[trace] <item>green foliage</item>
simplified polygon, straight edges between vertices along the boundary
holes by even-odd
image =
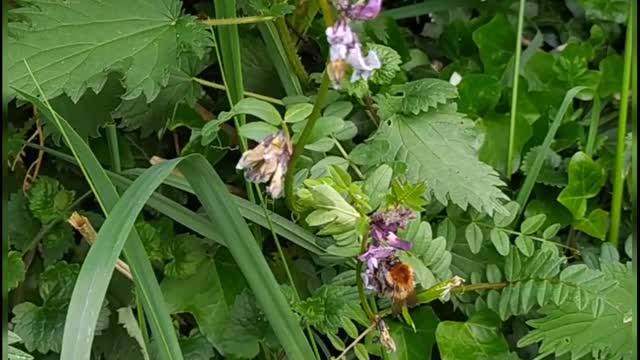
[[[9,49],[11,56],[9,62],[9,85],[35,95],[35,88],[22,59],[28,59],[47,97],[52,98],[65,92],[73,102],[79,100],[87,88],[99,91],[105,83],[108,72],[117,71],[124,75],[125,99],[133,99],[143,94],[149,102],[157,97],[162,87],[167,85],[170,71],[178,66],[181,53],[192,52],[202,57],[208,42],[205,30],[193,17],[180,15],[180,2],[172,0],[149,4],[139,1],[72,3],[62,7],[52,3],[39,3],[35,6],[20,9],[19,13],[26,16],[23,22],[11,22],[11,35]],[[81,17],[71,14],[82,13]]]
[[[404,161],[408,167],[407,178],[412,181],[425,180],[436,199],[443,204],[452,203],[464,208],[470,205],[474,208],[491,214],[495,211],[502,211],[502,201],[508,199],[499,189],[503,184],[491,167],[477,160],[472,144],[471,124],[458,115],[435,111],[413,116],[396,115],[390,123],[382,125],[375,139],[387,140],[391,146],[387,159]]]
[[[401,69],[400,66],[402,64],[402,60],[399,54],[393,49],[389,47],[377,44],[367,44],[368,49],[371,51],[375,51],[381,61],[382,67],[374,72],[372,76],[371,81],[376,84],[385,85],[391,83]]]
[[[518,359],[518,356],[510,353],[508,344],[506,340],[499,330],[500,321],[495,315],[490,312],[480,312],[475,314],[466,322],[443,321],[438,324],[435,335],[441,356],[443,360],[486,359]]]
[[[8,335],[7,344],[8,345],[7,352],[7,360],[32,360],[33,356],[11,345],[18,343],[22,343],[22,339],[18,335],[11,331],[8,331]]]
[[[382,101],[384,107],[390,106],[394,112],[400,112],[407,115],[418,115],[419,113],[427,111],[432,108],[437,108],[439,104],[446,104],[448,100],[456,98],[458,94],[456,88],[448,82],[437,79],[424,79],[400,85],[394,85],[392,88],[392,94],[402,94],[402,96],[393,96]]]
[[[572,158],[569,167],[569,182],[567,187],[558,195],[558,201],[571,211],[575,218],[579,219],[585,216],[587,205],[587,200],[597,195],[604,183],[605,179],[605,174],[603,169],[587,155],[581,152],[577,152]]]
[[[18,191],[9,195],[9,200],[7,206],[7,211],[12,214],[12,219],[8,223],[8,230],[9,244],[14,247],[20,250],[26,249],[26,248],[38,232],[40,225],[38,220],[34,217],[29,208],[29,201],[22,191]]]
[[[417,358],[431,360],[432,349],[436,342],[436,328],[440,326],[438,317],[430,307],[423,307],[412,313],[413,321],[416,327],[416,331],[409,325],[396,321],[391,321],[388,323],[390,334],[396,343],[397,351],[388,354],[389,359],[396,360],[408,360]]]
[[[593,19],[623,23],[626,21],[628,6],[626,0],[616,0],[612,1],[596,0],[579,0],[578,2],[584,7],[587,17]]]
[[[40,177],[36,182],[28,193],[29,201],[29,208],[35,217],[44,224],[57,220],[65,219],[70,215],[69,211],[69,207],[72,203],[76,194],[72,191],[65,190],[63,186],[55,179],[47,177]]]
[[[6,262],[7,260],[6,267],[2,270],[6,275],[5,281],[8,292],[9,291],[17,287],[19,283],[23,281],[25,276],[24,262],[23,261],[20,253],[16,251],[10,251],[7,255]]]

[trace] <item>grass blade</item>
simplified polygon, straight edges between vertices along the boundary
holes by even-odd
[[[419,3],[400,7],[388,10],[381,14],[398,20],[401,19],[416,17],[429,14],[429,13],[442,12],[455,9],[472,8],[476,7],[483,2],[479,0],[431,0],[429,1],[423,1]]]
[[[131,269],[136,287],[140,292],[150,326],[158,342],[160,356],[164,359],[179,360],[183,358],[172,322],[165,305],[157,280],[140,239],[134,230],[125,245],[124,252]],[[56,113],[49,105],[26,93],[21,93],[23,97],[35,104],[43,115],[51,119],[62,135],[75,157],[100,206],[107,218],[119,199],[118,193],[89,147],[68,123]],[[65,359],[89,359],[96,321],[80,321],[79,311],[86,308],[97,321],[98,312],[104,300],[104,293],[101,297],[99,292],[78,293],[83,286],[90,285],[81,282],[79,277],[72,297],[64,332],[61,357]],[[86,260],[81,269],[80,276],[87,280],[88,273],[96,270],[95,260],[109,256],[117,258],[120,252],[110,251],[108,239],[98,249],[107,246],[106,253],[100,253],[95,246],[91,247]],[[102,271],[110,278],[115,263],[115,259],[110,268]],[[98,285],[108,286],[108,278],[107,283]]]
[[[298,77],[294,75],[294,72],[291,64],[287,59],[286,51],[280,37],[279,37],[276,26],[271,23],[266,24],[259,24],[258,29],[265,44],[267,52],[276,70],[287,95],[302,95],[303,91]]]
[[[513,161],[515,142],[515,132],[517,111],[518,89],[520,74],[520,64],[522,48],[522,37],[524,18],[525,0],[519,0],[519,13],[518,18],[516,39],[513,82],[511,101],[510,124],[507,161],[506,168],[506,175],[510,180],[512,173]]]
[[[616,155],[611,212],[611,223],[609,239],[612,245],[617,246],[619,238],[619,234],[622,208],[622,201],[624,189],[623,179],[624,165],[624,153],[627,117],[628,111],[629,90],[631,78],[631,62],[634,43],[632,14],[633,8],[632,2],[629,2],[629,8],[626,37],[623,74],[619,117],[618,125]]]
[[[585,86],[578,86],[571,89],[567,92],[563,101],[545,137],[541,146],[541,150],[537,155],[525,180],[520,191],[517,196],[516,200],[519,204],[518,217],[523,212],[530,195],[551,145],[557,131],[560,126],[565,115],[568,109],[572,104],[574,97],[581,91],[587,89]]]

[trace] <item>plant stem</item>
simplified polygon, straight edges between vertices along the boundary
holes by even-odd
[[[210,19],[202,20],[201,23],[210,26],[238,25],[243,24],[248,24],[264,22],[271,21],[277,18],[273,16],[246,16],[248,17],[230,18],[214,19]]]
[[[372,310],[369,304],[364,291],[364,287],[363,280],[360,274],[362,273],[363,267],[363,263],[359,260],[356,265],[355,273],[356,281],[357,286],[360,300],[367,317],[371,320],[375,318],[375,315]],[[368,239],[366,235],[361,235],[361,241],[360,254],[364,253],[366,249],[367,239]]]
[[[349,162],[349,164],[356,174],[360,179],[364,179],[364,176],[357,166],[350,161],[349,156],[338,140],[332,137],[332,139],[336,145],[336,146],[343,157],[343,158]]]
[[[106,125],[106,129],[108,145],[110,150],[112,170],[117,173],[119,173],[122,171],[119,151],[119,147],[117,135],[117,130],[115,124],[111,123]]]
[[[374,321],[372,325],[371,325],[366,329],[356,338],[345,348],[345,350],[335,359],[338,360],[344,359],[349,350],[350,350],[357,344],[372,330],[376,327],[376,323]]]
[[[293,209],[293,181],[295,173],[295,166],[297,161],[303,152],[312,130],[320,116],[321,111],[326,101],[330,83],[329,78],[325,70],[313,110],[309,117],[307,122],[293,150],[285,180],[285,198],[290,208]]]
[[[506,173],[507,178],[510,179],[512,173],[512,169],[515,143],[515,133],[517,110],[519,76],[521,52],[522,45],[521,41],[522,37],[524,18],[525,0],[520,0],[519,5],[518,24],[517,28],[515,52],[513,83],[511,102],[510,124],[509,139]]]
[[[287,57],[289,62],[292,67],[293,71],[296,75],[299,80],[303,85],[308,83],[309,79],[308,75],[297,53],[296,47],[291,38],[289,31],[285,22],[284,18],[278,18],[275,22],[276,28],[278,33]]]
[[[597,93],[594,93],[593,106],[592,110],[587,143],[585,150],[585,153],[591,157],[593,155],[600,119],[601,106],[600,99]]]
[[[609,240],[613,246],[617,246],[618,242],[621,218],[622,204],[622,199],[624,190],[623,183],[624,151],[629,94],[629,90],[631,78],[631,63],[633,48],[633,18],[632,14],[633,8],[633,1],[630,0],[627,27],[623,75],[617,137],[616,158],[614,174],[613,195],[611,213],[611,227]]]
[[[261,100],[277,105],[285,106],[281,100],[263,95],[247,91],[243,94],[248,97],[252,97]],[[204,86],[224,91],[228,90],[224,85],[202,79],[201,78],[193,77],[192,80]]]

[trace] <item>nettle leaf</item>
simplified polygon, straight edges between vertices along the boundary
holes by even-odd
[[[626,23],[627,13],[629,8],[628,3],[629,0],[577,0],[584,7],[587,18],[594,20],[612,21],[621,24]]]
[[[99,130],[107,124],[112,122],[111,112],[115,110],[122,100],[120,98],[124,91],[116,75],[110,75],[103,86],[97,92],[96,89],[87,91],[74,103],[67,95],[63,94],[51,100],[50,103],[59,115],[69,122],[74,129],[85,141],[90,137],[95,138],[100,137]],[[56,126],[54,120],[47,117],[48,112],[42,112],[43,125],[43,129],[46,135],[51,137],[54,142],[59,146],[61,135]]]
[[[6,266],[3,270],[3,274],[6,274],[4,281],[6,285],[8,291],[9,291],[17,287],[19,283],[23,281],[25,277],[25,270],[24,263],[22,259],[21,253],[16,251],[9,251],[7,255],[6,262]]]
[[[516,38],[514,29],[507,19],[504,14],[498,14],[492,20],[475,30],[472,36],[475,43],[479,49],[481,59],[484,66],[485,73],[491,74],[501,78],[505,70],[513,55]]]
[[[567,185],[567,172],[562,157],[549,148],[546,152],[546,156],[542,166],[536,179],[536,182],[555,187],[563,187]],[[525,175],[529,175],[531,166],[541,150],[541,146],[535,146],[528,151],[522,162],[521,169]]]
[[[68,264],[62,261],[47,269],[41,274],[40,289],[40,295],[43,301],[42,307],[29,302],[24,302],[17,305],[13,308],[14,317],[11,321],[14,325],[13,331],[23,339],[26,349],[30,352],[36,350],[43,354],[51,351],[59,353],[61,349],[65,319],[71,295],[80,267],[76,264]],[[106,299],[100,311],[96,331],[96,336],[109,325],[109,312]]]
[[[456,87],[446,81],[433,78],[428,78],[406,83],[402,85],[396,85],[392,87],[392,94],[402,93],[403,95],[399,103],[401,112],[405,114],[412,114],[416,115],[422,112],[428,111],[431,108],[436,108],[440,104],[446,104],[449,99],[456,98],[458,95]]]
[[[510,355],[509,346],[500,329],[500,319],[491,312],[478,312],[470,317],[467,322],[442,321],[438,324],[435,335],[440,354],[443,360],[508,359],[518,359],[517,355]]]
[[[29,200],[29,207],[34,216],[44,224],[57,219],[66,219],[68,216],[69,207],[72,203],[75,195],[73,191],[65,190],[63,186],[56,180],[50,177],[40,176],[31,189],[28,194]]]
[[[10,23],[11,35],[8,47],[9,59],[8,70],[10,86],[32,94],[36,90],[22,59],[26,59],[47,98],[53,98],[65,92],[74,102],[79,99],[87,88],[100,89],[107,77],[108,72],[118,71],[124,75],[124,83],[127,90],[123,97],[133,99],[143,94],[149,102],[154,100],[162,88],[168,84],[170,70],[178,66],[177,53],[190,50],[202,57],[204,44],[208,43],[209,36],[203,27],[192,16],[181,16],[180,2],[173,0],[150,2],[139,0],[117,0],[106,2],[71,2],[61,5],[54,2],[42,2],[15,10],[24,21]]]
[[[599,192],[605,181],[605,173],[601,166],[592,160],[589,156],[582,152],[577,152],[572,157],[569,166],[569,184],[559,195],[557,199],[563,205],[570,210],[576,220],[585,216],[587,204],[587,200],[596,196]]]
[[[21,190],[9,195],[9,200],[7,206],[8,213],[11,214],[11,221],[8,222],[8,235],[9,245],[19,250],[24,250],[28,246],[40,229],[40,222],[34,217],[29,209],[28,199]]]
[[[142,136],[147,136],[165,128],[174,115],[180,104],[193,106],[203,93],[202,87],[191,79],[207,66],[206,58],[200,59],[192,53],[188,53],[183,56],[180,64],[170,69],[166,82],[151,103],[143,94],[137,97],[124,99],[112,114],[112,118],[121,118],[123,126],[128,130],[140,129]]]
[[[527,325],[535,328],[517,342],[519,347],[541,342],[539,356],[543,357],[553,354],[557,356],[567,354],[576,359],[595,353],[604,359],[632,359],[633,339],[633,294],[630,290],[634,285],[634,278],[630,263],[626,264],[615,263],[602,265],[602,272],[587,269],[585,265],[572,266],[564,270],[560,280],[577,282],[583,286],[588,286],[591,290],[581,295],[574,295],[573,301],[565,301],[558,305],[549,305],[541,310],[543,317],[528,321]],[[605,337],[603,333],[603,329],[607,329]],[[587,295],[586,301],[582,298]],[[592,295],[594,300],[589,301]]]
[[[371,51],[375,51],[381,61],[382,67],[374,72],[371,78],[371,81],[376,84],[383,85],[391,83],[392,81],[400,70],[400,65],[402,64],[402,60],[399,54],[393,49],[384,45],[374,44],[367,44],[367,48]]]
[[[497,188],[504,185],[495,171],[489,166],[479,161],[476,156],[471,131],[472,124],[458,115],[441,113],[435,111],[414,116],[395,116],[389,124],[382,124],[375,138],[389,141],[390,147],[387,160],[399,160],[407,164],[407,178],[411,181],[425,181],[437,200],[443,204],[451,202],[465,209],[470,205],[477,210],[492,214],[496,211],[503,212],[502,202],[509,199]]]
[[[381,140],[364,143],[356,145],[349,155],[350,160],[357,165],[374,165],[379,164],[384,157],[386,153],[389,149],[389,145],[387,141]]]
[[[219,351],[223,351],[222,343],[224,339],[225,327],[229,320],[232,313],[232,308],[236,297],[246,287],[246,282],[230,254],[225,248],[219,248],[213,260],[209,259],[201,264],[200,269],[185,279],[164,278],[161,283],[161,287],[169,312],[173,314],[187,312],[191,313],[194,317],[200,330],[214,346]]]

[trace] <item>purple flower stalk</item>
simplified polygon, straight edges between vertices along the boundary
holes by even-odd
[[[378,212],[371,216],[370,235],[377,243],[385,243],[401,250],[409,250],[412,244],[397,237],[396,232],[401,229],[405,229],[409,221],[415,219],[415,215],[411,210],[401,207],[397,207],[385,212]]]
[[[349,25],[349,20],[355,20],[370,19],[374,17],[379,13],[381,5],[381,0],[372,0],[367,4],[351,5],[348,0],[338,0],[333,3],[339,11],[342,12],[342,17],[331,27],[327,28],[326,33],[327,39],[330,46],[330,63],[328,67],[328,74],[333,84],[334,88],[338,88],[346,73],[349,64],[353,69],[353,73],[351,78],[351,82],[355,82],[361,79],[368,80],[375,70],[379,69],[381,65],[380,59],[375,51],[369,51],[366,57],[363,56],[361,44],[357,36],[352,30]]]

